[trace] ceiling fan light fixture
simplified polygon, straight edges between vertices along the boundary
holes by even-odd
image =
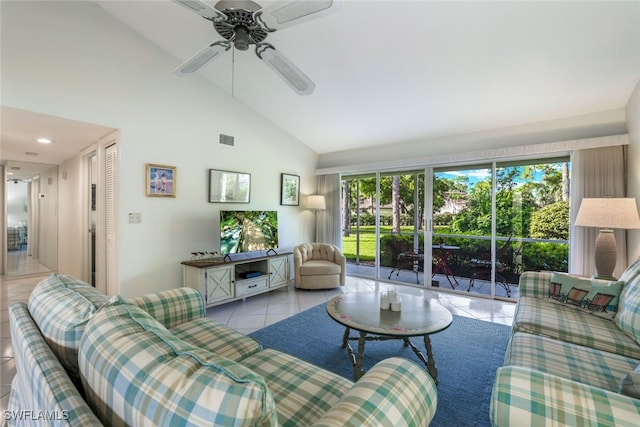
[[[235,33],[234,44],[235,48],[241,51],[245,51],[248,50],[249,46],[252,42],[248,31],[245,27],[241,26],[237,26],[235,29]]]

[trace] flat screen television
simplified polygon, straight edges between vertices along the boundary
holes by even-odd
[[[273,249],[278,248],[278,222],[277,211],[220,211],[220,251],[222,255]]]

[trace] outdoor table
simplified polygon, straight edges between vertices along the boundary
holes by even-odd
[[[396,259],[395,265],[391,271],[388,278],[389,280],[395,270],[397,277],[401,269],[404,269],[414,271],[416,275],[416,283],[419,284],[419,267],[420,263],[424,261],[424,254],[416,251],[411,251],[407,252],[403,252],[398,255]]]

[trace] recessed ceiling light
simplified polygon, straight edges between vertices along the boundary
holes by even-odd
[[[39,138],[38,137],[37,142],[44,144],[51,144],[52,142],[53,141],[47,138]]]

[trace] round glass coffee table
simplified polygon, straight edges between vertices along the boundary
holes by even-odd
[[[338,296],[328,302],[326,308],[328,314],[332,319],[346,327],[343,339],[342,347],[347,349],[354,368],[354,377],[356,381],[364,374],[362,363],[366,341],[376,341],[394,339],[404,340],[404,346],[410,346],[419,359],[425,364],[429,373],[437,384],[437,370],[433,354],[429,335],[442,331],[451,325],[453,318],[449,310],[436,301],[406,294],[398,294],[401,298],[401,311],[384,310],[380,309],[380,292],[356,292]],[[415,336],[422,336],[424,341],[426,356],[408,339]],[[358,340],[358,349],[356,355],[349,344],[349,340]],[[360,332],[358,337],[350,337],[350,329]]]

